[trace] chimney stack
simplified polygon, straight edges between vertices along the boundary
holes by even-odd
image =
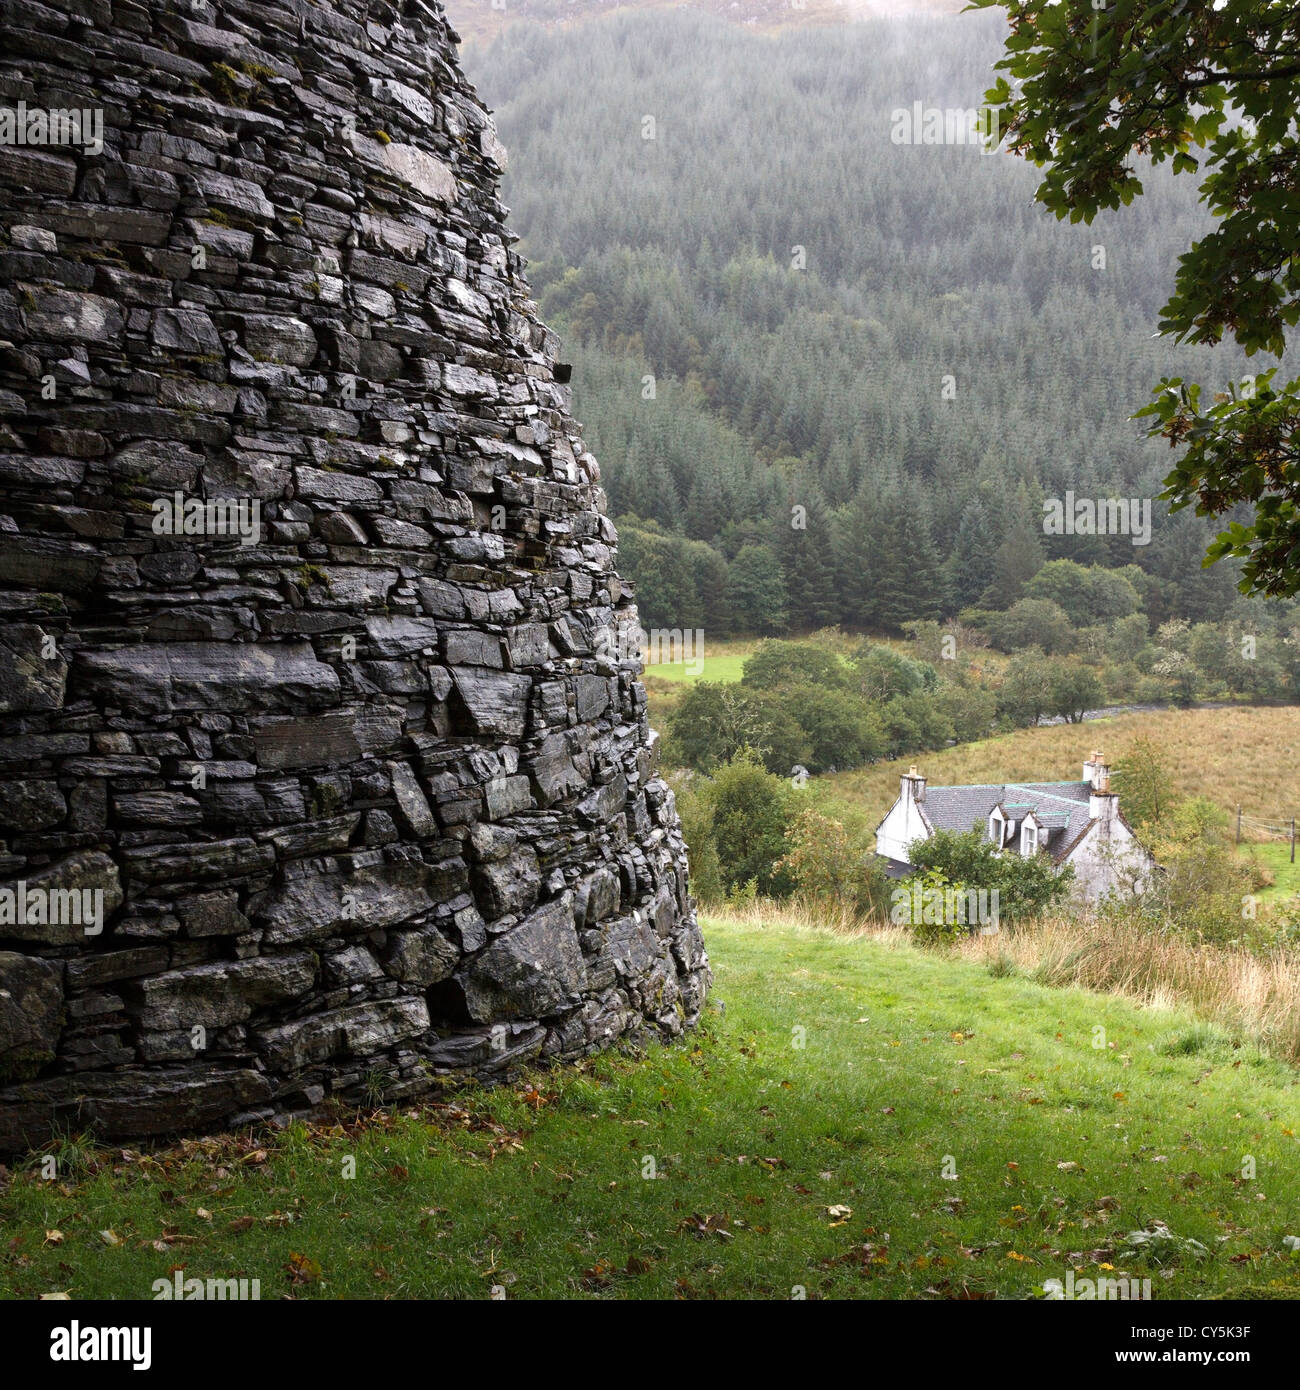
[[[1096,765],[1096,773],[1093,790],[1089,799],[1089,813],[1091,818],[1102,822],[1107,834],[1118,813],[1118,795],[1110,789],[1110,768],[1099,761]]]
[[[924,802],[927,778],[919,774],[916,765],[911,765],[909,772],[900,779],[900,791],[903,798],[920,803]]]
[[[1083,765],[1083,780],[1089,783],[1095,788],[1099,788],[1102,781],[1109,781],[1110,769],[1104,760],[1101,751],[1093,750],[1089,758]]]

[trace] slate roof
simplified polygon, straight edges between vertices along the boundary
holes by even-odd
[[[966,832],[977,826],[986,831],[988,816],[1000,804],[1018,824],[1031,810],[1047,830],[1046,848],[1056,862],[1060,862],[1073,848],[1090,824],[1089,803],[1091,784],[1085,781],[1078,782],[927,787],[921,807],[932,828]]]

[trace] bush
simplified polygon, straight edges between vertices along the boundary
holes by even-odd
[[[867,916],[882,912],[888,893],[888,882],[873,850],[852,843],[843,825],[809,806],[797,814],[787,833],[788,849],[780,867],[788,871],[797,893],[811,902],[824,904],[833,910],[843,909],[855,916]]]
[[[1005,613],[989,615],[986,626],[993,645],[1006,652],[1015,652],[1031,647],[1039,648],[1050,654],[1069,652],[1073,641],[1073,630],[1067,614],[1054,602],[1047,599],[1025,598],[1020,600]]]
[[[950,884],[960,884],[972,889],[998,892],[998,909],[1001,920],[1016,923],[1038,916],[1065,897],[1074,881],[1073,867],[1059,870],[1045,853],[1022,857],[1013,853],[999,854],[982,829],[962,833],[939,829],[931,838],[916,841],[909,849],[909,861],[922,876],[928,871],[939,871]]]
[[[969,885],[951,882],[941,870],[931,868],[920,874],[910,876],[892,890],[890,920],[895,925],[907,925],[917,940],[925,944],[950,944],[968,935],[977,923],[977,919],[961,907],[966,903]]]
[[[809,643],[769,639],[761,642],[744,664],[743,685],[757,689],[770,690],[793,684],[806,684],[827,689],[851,689],[852,673],[834,653]]]
[[[1228,820],[1227,813],[1200,796],[1183,803],[1164,819],[1163,833],[1147,842],[1160,867],[1146,893],[1135,902],[1102,904],[1105,914],[1137,921],[1147,929],[1201,943],[1262,949],[1274,945],[1274,933],[1256,917],[1253,893],[1259,885],[1253,865],[1235,854],[1224,833]]]
[[[764,769],[753,749],[741,749],[731,761],[719,769],[707,791],[712,810],[712,830],[724,886],[729,893],[753,879],[762,895],[786,896],[794,886],[790,871],[782,866],[788,828],[792,815],[791,797],[795,794],[787,784]]]
[[[699,903],[706,908],[722,904],[726,893],[714,834],[712,802],[698,777],[687,770],[672,775],[669,780],[673,789],[687,847],[691,892]]]

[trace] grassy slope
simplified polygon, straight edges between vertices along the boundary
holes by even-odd
[[[698,663],[670,662],[647,665],[645,675],[649,678],[677,683],[692,683],[697,680],[726,683],[735,683],[741,680],[746,659],[751,655],[758,644],[756,640],[735,640],[722,642],[705,642],[703,646],[704,655]]]
[[[1050,781],[1080,777],[1082,761],[1097,746],[1114,762],[1139,734],[1151,737],[1164,747],[1178,795],[1204,795],[1227,809],[1241,803],[1249,814],[1272,820],[1300,806],[1300,766],[1291,754],[1300,738],[1300,706],[1199,710],[1173,710],[1121,716],[1074,725],[1035,728],[812,780],[807,787],[828,809],[854,830],[873,829],[898,795],[899,777],[914,762],[934,786],[1016,780]],[[1122,782],[1114,782],[1123,802]]]
[[[1272,843],[1249,845],[1245,851],[1261,862],[1274,876],[1274,883],[1260,892],[1258,896],[1264,902],[1281,902],[1300,893],[1300,862],[1290,863],[1290,843]],[[1300,858],[1300,846],[1296,854]]]
[[[873,829],[897,796],[899,775],[915,762],[934,786],[1005,780],[1059,780],[1079,777],[1082,762],[1093,747],[1100,747],[1113,763],[1139,734],[1163,744],[1179,796],[1204,795],[1232,812],[1239,803],[1250,816],[1279,823],[1300,812],[1300,766],[1292,755],[1300,740],[1300,706],[1264,707],[1243,706],[1229,709],[1167,710],[1087,721],[1086,725],[1043,726],[818,778],[807,784],[810,794],[853,830]],[[683,664],[651,666],[645,671],[652,725],[662,728],[686,685],[696,679],[737,682],[757,640],[706,642],[702,673],[688,674]],[[1264,848],[1269,867],[1287,874],[1286,852],[1279,856]],[[978,658],[995,668],[1001,657],[981,651]]]
[[[484,1297],[498,1283],[513,1297],[787,1297],[799,1285],[812,1297],[1021,1296],[1072,1266],[1093,1277],[1103,1263],[1152,1279],[1155,1298],[1252,1291],[1261,1296],[1300,1296],[1300,1264],[1280,1247],[1300,1208],[1296,1072],[1245,1047],[1237,1051],[1187,1016],[991,975],[978,964],[827,934],[710,921],[708,935],[724,1010],[693,1040],[635,1062],[613,1058],[536,1079],[539,1088],[461,1092],[456,1105],[369,1126],[244,1141],[199,1141],[144,1161],[137,1156],[60,1186],[23,1171],[0,1201],[8,1241],[0,1258],[0,1286],[13,1297],[66,1289],[75,1297],[148,1297],[151,1282],[183,1264],[187,1277],[260,1277],[263,1296]],[[1115,1252],[1119,1234],[1159,1221],[1210,1248],[1211,1258],[1152,1268]],[[1243,1154],[1255,1155],[1259,1179],[1239,1182]],[[659,1180],[642,1179],[644,1156],[655,1156]],[[356,1179],[339,1176],[347,1154],[356,1155]],[[956,1180],[941,1177],[945,1154],[955,1159]],[[301,1281],[292,1285],[286,1267],[298,1255]],[[792,1047],[795,1027],[806,1029],[806,1047]],[[1091,1046],[1100,1025],[1111,1047]]]

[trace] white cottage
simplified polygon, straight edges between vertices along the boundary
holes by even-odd
[[[908,849],[913,842],[931,837],[937,829],[965,832],[978,827],[1003,853],[1047,854],[1058,867],[1074,866],[1077,895],[1094,903],[1112,890],[1143,892],[1156,865],[1120,812],[1117,793],[1110,789],[1110,770],[1097,751],[1083,765],[1082,781],[1057,783],[987,784],[927,788],[927,781],[914,766],[901,779],[900,796],[876,830],[876,853],[887,861],[886,872],[895,878],[912,872]]]

